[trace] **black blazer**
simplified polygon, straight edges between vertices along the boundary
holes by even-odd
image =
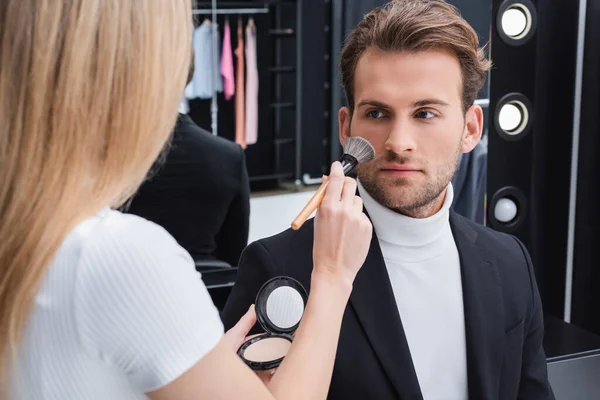
[[[225,261],[232,265],[237,265],[241,253],[247,244],[249,228],[250,189],[244,154],[240,146],[223,138],[217,137],[197,126],[189,116],[180,114],[174,130],[172,140],[164,162],[158,162],[155,170],[133,198],[127,212],[141,216],[162,226],[196,259],[217,259]]]
[[[542,309],[530,258],[524,246],[515,238],[476,224],[450,211],[450,223],[460,257],[461,265],[466,328],[468,384],[469,398],[475,400],[536,399],[554,399],[547,377],[547,366],[542,343],[544,332]],[[344,315],[336,360],[328,398],[336,400],[359,399],[423,399],[378,241],[374,235],[366,261],[355,280],[352,294]],[[243,253],[237,280],[223,312],[225,328],[230,329],[249,307],[262,283],[274,276],[285,275],[295,277],[309,290],[312,267],[313,221],[309,220],[299,231],[288,230],[276,236],[252,243]]]

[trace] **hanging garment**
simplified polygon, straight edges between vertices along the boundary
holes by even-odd
[[[258,79],[257,58],[256,27],[253,18],[250,18],[246,30],[246,59],[247,71],[246,94],[246,145],[256,144],[258,133]]]
[[[193,91],[194,97],[202,99],[208,99],[212,97],[213,93],[213,87],[216,78],[216,92],[223,92],[223,84],[221,75],[218,71],[221,66],[217,66],[217,73],[215,74],[213,67],[212,24],[210,20],[206,19],[194,32],[194,36],[193,41],[194,47],[195,67],[193,81]],[[219,34],[217,28],[217,55],[220,51]],[[220,61],[217,57],[217,62],[220,63]]]
[[[184,91],[184,97],[189,100],[196,98],[196,96],[194,92],[194,84],[193,80],[189,82]]]
[[[235,137],[235,142],[239,144],[242,148],[246,149],[245,122],[245,101],[244,78],[244,47],[242,25],[241,17],[238,21],[237,32],[238,39],[235,54],[237,58],[236,94],[235,105],[235,128],[236,132]]]
[[[188,99],[187,100],[186,96],[183,96],[179,106],[178,111],[181,114],[189,114],[189,110],[190,111]]]
[[[235,92],[235,84],[233,60],[231,43],[230,26],[228,18],[225,22],[223,42],[221,58],[221,65],[220,72],[223,78],[223,82],[224,96],[226,100],[230,100]]]
[[[193,81],[193,75],[192,78],[188,83],[185,88],[184,93],[184,100],[188,100],[194,99],[196,97],[194,92]],[[190,34],[190,44],[193,49],[194,36],[195,30],[193,26],[192,27]],[[195,64],[195,49],[192,53],[192,58],[191,62]],[[186,101],[186,105],[187,103],[188,105],[190,104]]]

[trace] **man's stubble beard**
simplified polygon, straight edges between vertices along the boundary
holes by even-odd
[[[406,186],[406,190],[415,192],[405,200],[393,198],[393,194],[384,187],[384,182],[377,182],[381,166],[381,161],[403,164],[409,163],[412,159],[390,152],[386,153],[383,159],[377,159],[365,164],[361,164],[357,167],[356,172],[362,186],[377,202],[398,213],[415,218],[421,218],[432,215],[438,199],[443,195],[455,172],[460,161],[462,143],[462,139],[452,158],[437,168],[436,174],[432,178],[427,180],[424,186],[412,187]],[[409,180],[404,178],[397,178],[394,186],[403,190],[402,181],[408,185]],[[428,164],[420,165],[425,168]]]

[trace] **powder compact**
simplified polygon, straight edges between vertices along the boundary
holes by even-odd
[[[256,298],[255,307],[258,322],[266,333],[250,337],[238,350],[238,354],[249,367],[256,371],[270,370],[279,366],[288,352],[293,340],[293,334],[301,321],[308,298],[305,288],[296,279],[281,276],[273,278],[266,282],[259,291]]]

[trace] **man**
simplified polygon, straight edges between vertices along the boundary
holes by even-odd
[[[349,106],[339,111],[340,139],[344,143],[351,135],[367,138],[376,150],[376,159],[357,168],[359,191],[374,227],[374,236],[366,262],[356,278],[351,299],[345,312],[329,399],[464,399],[489,400],[554,398],[548,382],[545,356],[542,346],[543,332],[542,309],[529,254],[518,239],[475,224],[449,209],[453,199],[452,179],[461,153],[469,153],[481,139],[483,112],[474,102],[489,67],[474,32],[453,7],[440,0],[397,0],[369,13],[347,39],[341,54],[341,75]],[[242,256],[238,279],[222,315],[226,326],[231,328],[253,301],[261,284],[275,275],[293,276],[309,289],[313,225],[308,221],[303,228],[253,243]]]
[[[197,126],[191,118],[180,110],[170,147],[167,151],[164,162],[157,161],[156,170],[142,186],[131,202],[127,212],[141,216],[162,226],[189,252],[196,261],[223,261],[236,267],[241,253],[247,244],[249,230],[250,194],[249,183],[243,150],[239,145],[222,138],[216,137]],[[188,79],[188,83],[193,76],[193,67]]]

